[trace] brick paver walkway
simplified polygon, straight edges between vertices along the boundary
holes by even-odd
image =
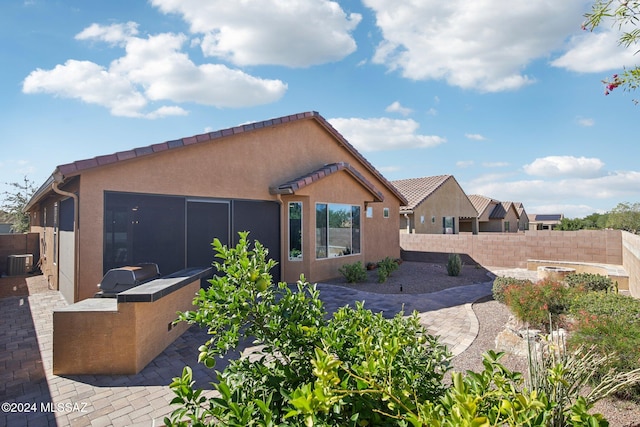
[[[197,363],[197,347],[206,341],[207,333],[194,326],[179,338],[137,375],[103,376],[82,375],[76,376],[58,376],[52,374],[52,310],[67,304],[58,292],[46,289],[42,276],[27,277],[30,295],[17,295],[0,299],[0,403],[4,405],[0,417],[0,426],[161,426],[163,418],[173,410],[169,403],[174,396],[168,387],[173,378],[180,375],[185,364],[192,367],[196,386],[213,393],[210,382],[215,380],[214,372]],[[383,295],[360,292],[329,285],[317,285],[326,308],[330,312],[341,306],[356,300],[365,300],[367,308],[391,316],[403,308],[407,314],[417,309],[423,323],[432,334],[439,335],[455,354],[459,354],[473,342],[478,330],[477,320],[471,309],[471,302],[491,293],[491,281],[424,295]],[[224,365],[219,364],[215,369],[222,369]]]

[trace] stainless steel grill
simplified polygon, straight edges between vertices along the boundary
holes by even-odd
[[[145,263],[132,266],[126,266],[112,269],[107,272],[98,286],[100,291],[95,294],[95,297],[109,298],[113,298],[119,293],[140,285],[160,277],[158,266],[154,263]]]

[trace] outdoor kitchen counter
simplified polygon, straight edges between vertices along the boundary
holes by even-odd
[[[139,372],[190,326],[183,322],[174,325],[178,312],[193,309],[192,302],[200,287],[201,280],[212,276],[212,267],[183,270],[138,286],[121,293],[115,298],[91,298],[53,311],[53,371],[55,375],[107,374],[135,374]]]

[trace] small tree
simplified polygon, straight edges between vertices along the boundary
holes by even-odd
[[[23,211],[36,190],[34,183],[25,176],[22,183],[15,182],[6,184],[11,186],[14,190],[2,192],[4,199],[1,208],[7,215],[12,224],[11,231],[18,233],[28,232],[30,224],[29,215]]]
[[[583,29],[593,31],[605,21],[612,21],[612,25],[617,26],[621,34],[618,40],[620,45],[627,47],[637,44],[640,39],[640,29],[635,28],[631,29],[631,27],[636,27],[640,16],[640,1],[636,0],[596,0],[594,3],[590,12],[584,15],[586,20],[583,24]],[[621,87],[626,90],[633,91],[637,89],[640,84],[640,67],[636,66],[633,68],[625,69],[619,73],[614,75],[609,79],[603,80],[605,87],[605,94],[607,95],[616,88]],[[639,102],[634,100],[636,104]]]
[[[640,203],[635,203],[631,204],[627,203],[619,203],[616,207],[609,212],[606,225],[609,228],[624,230],[633,233],[637,233],[640,229]]]

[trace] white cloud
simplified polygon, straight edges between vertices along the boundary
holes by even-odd
[[[555,177],[562,176],[588,178],[597,177],[602,175],[601,170],[605,164],[599,159],[593,158],[566,156],[549,156],[547,157],[535,159],[532,163],[523,166],[524,171],[530,175],[546,177]]]
[[[195,64],[181,49],[187,39],[185,35],[167,33],[141,38],[133,36],[136,25],[129,23],[122,27],[115,25],[101,27],[94,24],[81,32],[81,39],[101,40],[124,46],[126,53],[106,67],[87,61],[70,60],[49,70],[38,69],[30,73],[23,82],[23,93],[47,93],[57,96],[76,99],[108,108],[113,116],[156,118],[172,115],[183,115],[188,113],[182,107],[171,105],[150,106],[160,102],[183,103],[191,102],[223,108],[237,108],[271,103],[281,98],[288,86],[279,80],[266,80],[217,64]]]
[[[483,167],[492,168],[504,167],[509,166],[509,163],[507,162],[485,162],[481,164]]]
[[[122,44],[132,37],[138,35],[138,24],[130,21],[124,24],[114,24],[105,26],[95,23],[86,28],[75,36],[75,40],[96,40],[105,42],[116,45]]]
[[[472,160],[466,160],[464,161],[458,161],[456,162],[456,166],[460,168],[467,168],[472,166],[476,163]]]
[[[468,139],[480,141],[483,141],[487,139],[482,135],[480,134],[472,134],[466,133],[465,136]]]
[[[239,66],[268,64],[295,67],[303,67],[340,60],[356,50],[356,43],[351,34],[361,20],[361,15],[355,13],[347,14],[337,2],[325,0],[290,1],[272,0],[245,0],[241,2],[231,2],[227,0],[210,0],[206,2],[199,0],[151,0],[152,4],[162,12],[179,14],[190,26],[191,32],[202,35],[201,49],[205,55],[220,58]]]
[[[577,120],[578,124],[584,127],[591,127],[595,125],[595,121],[593,118],[589,118],[577,117]]]
[[[465,184],[464,189],[467,194],[480,194],[500,200],[523,201],[526,210],[530,213],[563,213],[568,217],[582,217],[597,210],[585,205],[583,200],[591,200],[607,207],[605,211],[614,207],[622,200],[637,200],[638,194],[637,189],[640,188],[640,172],[632,171],[622,171],[587,179],[574,178],[554,180],[543,179],[510,181],[505,177],[499,178],[494,175],[488,176],[481,176]],[[550,208],[554,206],[560,207],[564,205],[565,209],[544,212],[542,207]]]
[[[390,70],[399,70],[404,77],[416,80],[446,80],[450,85],[489,92],[513,90],[534,82],[535,78],[523,73],[523,68],[536,59],[543,58],[561,46],[567,35],[579,30],[585,0],[544,1],[516,0],[478,0],[471,2],[463,0],[425,0],[418,2],[390,2],[386,0],[363,0],[364,4],[376,13],[376,22],[382,32],[383,40],[377,48],[372,62],[386,65]]]
[[[437,136],[417,134],[419,123],[411,119],[400,119],[378,118],[365,119],[357,118],[334,118],[328,120],[348,141],[361,151],[376,151],[400,149],[423,148],[432,147],[444,143],[447,139]]]
[[[412,113],[413,111],[412,109],[405,107],[402,106],[399,101],[394,101],[393,103],[386,107],[385,111],[388,112],[395,112],[399,113],[404,116],[406,116]]]
[[[618,27],[613,28],[609,28],[607,23],[604,23],[597,32],[584,32],[570,39],[567,52],[550,63],[554,66],[577,72],[586,73],[603,72],[611,70],[621,69],[626,65],[636,65],[638,57],[633,57],[637,49],[632,46],[628,48],[619,45],[618,38],[620,34],[616,31]]]

